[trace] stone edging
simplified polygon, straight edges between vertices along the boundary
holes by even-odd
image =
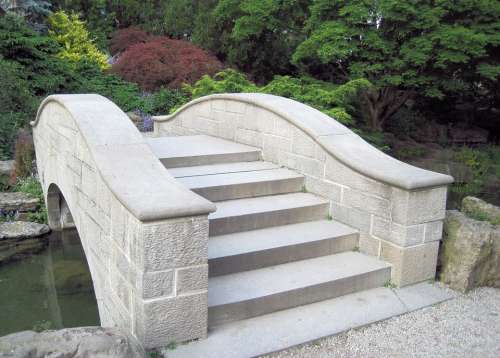
[[[450,176],[429,171],[412,166],[391,157],[382,152],[365,141],[359,136],[343,125],[320,111],[296,101],[278,96],[256,93],[236,93],[234,94],[215,94],[196,99],[186,104],[170,115],[153,117],[155,122],[163,122],[170,121],[189,107],[202,102],[218,99],[237,101],[251,104],[269,111],[281,117],[307,134],[330,154],[348,167],[359,173],[375,180],[407,190],[415,190],[451,184],[454,179]]]

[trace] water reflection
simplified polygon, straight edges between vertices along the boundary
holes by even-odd
[[[84,253],[76,230],[65,230],[64,232],[52,233],[49,245],[47,249],[24,260],[10,263],[0,266],[0,336],[18,331],[30,329],[40,330],[45,329],[58,329],[68,327],[99,325],[97,305],[90,275]]]

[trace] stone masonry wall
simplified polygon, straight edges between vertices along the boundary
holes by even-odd
[[[39,174],[46,196],[51,226],[57,228],[62,194],[70,210],[84,248],[94,284],[102,326],[117,326],[133,334],[147,348],[164,346],[173,341],[184,341],[207,336],[207,252],[208,224],[207,215],[143,222],[137,219],[116,197],[103,180],[84,138],[71,114],[67,109],[57,102],[49,102],[44,107],[34,129],[34,136]]]
[[[405,190],[370,178],[353,170],[326,151],[310,136],[286,119],[267,109],[252,103],[228,99],[213,99],[199,102],[171,116],[168,121],[155,121],[156,136],[206,134],[261,148],[263,153],[263,159],[296,170],[305,175],[307,191],[329,198],[331,202],[331,214],[333,218],[360,230],[360,251],[378,257],[393,264],[392,279],[395,284],[402,286],[434,278],[436,267],[438,248],[442,233],[442,225],[445,213],[447,187],[443,186],[418,190]]]

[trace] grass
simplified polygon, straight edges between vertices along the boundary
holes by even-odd
[[[398,287],[396,286],[398,285],[396,285],[389,280],[385,282],[383,286],[387,288],[393,289]]]

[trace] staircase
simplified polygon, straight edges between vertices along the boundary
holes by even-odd
[[[382,286],[391,279],[391,265],[377,259],[357,252],[358,231],[332,219],[330,215],[329,201],[307,192],[303,176],[293,171],[261,160],[260,149],[204,135],[191,136],[147,138],[149,145],[164,165],[177,180],[195,192],[216,204],[218,210],[209,216],[209,242],[208,323],[211,328],[235,321],[263,315]]]

